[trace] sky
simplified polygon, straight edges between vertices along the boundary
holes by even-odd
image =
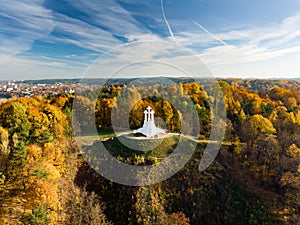
[[[300,0],[188,0],[53,0],[0,0],[0,80],[48,79],[55,78],[110,77],[115,76],[125,77],[156,76],[204,76],[254,78],[291,78],[300,77]]]

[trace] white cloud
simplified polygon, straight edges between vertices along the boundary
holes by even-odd
[[[265,49],[261,48],[258,48],[258,47],[254,45],[250,45],[238,47],[231,45],[227,46],[219,46],[207,49],[203,53],[199,54],[199,56],[205,63],[210,64],[216,65],[223,64],[234,64],[238,63],[258,61],[265,60],[271,58],[276,56],[274,55],[279,55],[272,52],[270,52]]]
[[[26,59],[16,56],[19,52],[26,52],[30,49],[35,40],[44,40],[55,44],[66,43],[85,49],[94,51],[100,54],[123,44],[116,36],[124,37],[130,42],[137,41],[133,48],[132,44],[116,50],[111,57],[102,59],[107,68],[129,62],[141,60],[166,60],[177,65],[185,64],[197,68],[190,55],[186,55],[175,47],[171,47],[160,41],[173,41],[171,37],[163,37],[154,34],[137,21],[131,13],[122,7],[114,0],[105,0],[101,1],[93,0],[65,0],[84,15],[79,20],[47,9],[43,6],[43,0],[22,0],[18,1],[2,0],[0,4],[0,40],[0,60],[2,65],[1,70],[12,74],[13,72],[21,74],[22,68],[26,68],[24,75],[30,73],[30,68],[36,75],[38,72],[51,73],[63,74],[63,70],[73,72],[75,67],[85,69],[88,57],[66,54],[66,59],[44,56],[26,55]],[[210,66],[230,65],[255,62],[260,62],[300,52],[300,48],[297,42],[300,38],[300,13],[286,18],[279,24],[271,24],[258,28],[236,29],[225,32],[211,33],[209,27],[205,27],[208,32],[192,23],[185,27],[182,23],[177,28],[174,22],[173,33],[178,44],[189,48],[206,63]],[[146,65],[147,71],[159,72],[155,66]],[[62,35],[57,36],[50,33],[54,31]],[[142,72],[141,67],[133,73]],[[19,68],[13,68],[13,66],[17,64]],[[129,0],[134,3],[137,0]]]
[[[59,13],[47,9],[43,6],[44,0],[21,0],[13,3],[8,0],[4,0],[0,2],[0,19],[3,18],[0,22],[0,56],[2,65],[10,61],[19,62],[20,58],[15,55],[23,53],[31,49],[33,43],[37,40],[42,40],[53,44],[66,43],[85,49],[94,51],[100,54],[105,52],[123,43],[113,35],[128,36],[132,34],[143,35],[147,29],[140,26],[138,22],[124,9],[114,1],[108,0],[99,2],[94,0],[88,1],[69,1],[69,4],[76,8],[87,15],[86,20],[75,19]],[[30,65],[34,62],[38,65],[45,63],[44,57],[37,58],[35,54],[24,56],[29,60]],[[59,66],[62,59],[57,57],[56,61]],[[59,36],[50,34],[53,31],[60,34]],[[55,59],[51,58],[51,64],[53,65]],[[71,58],[83,58],[75,55]],[[6,68],[2,66],[2,72]],[[25,65],[20,62],[20,66]],[[94,54],[93,58],[97,57]]]
[[[89,24],[81,20],[72,18],[66,16],[61,14],[55,13],[55,26],[56,24],[55,30],[60,33],[64,35],[63,37],[58,37],[48,36],[48,40],[55,42],[60,42],[73,44],[82,48],[92,50],[98,52],[103,52],[117,45],[121,44],[121,41],[113,37],[112,33],[95,26]]]
[[[268,26],[250,29],[238,29],[220,33],[212,34],[204,30],[200,26],[198,30],[191,32],[176,33],[175,37],[177,42],[187,47],[192,48],[196,55],[197,53],[201,59],[209,65],[236,64],[247,62],[258,62],[274,58],[293,53],[300,53],[300,45],[295,44],[296,40],[300,39],[300,14],[293,15],[295,16],[288,17],[279,24],[273,24]],[[227,44],[229,42],[232,44]]]
[[[261,44],[262,42],[266,42],[265,44],[269,47],[275,47],[275,48],[281,45],[289,42],[296,38],[300,37],[300,13],[293,16],[288,17],[279,24],[273,25],[269,27],[259,29],[257,32],[253,32],[251,43],[257,44]]]
[[[71,0],[67,0],[68,3],[80,11],[90,16],[86,19],[96,24],[104,27],[108,29],[112,34],[120,36],[124,36],[130,34],[142,34],[148,31],[138,22],[134,19],[130,13],[119,5],[116,1],[112,0],[103,0],[100,2],[97,0],[88,0],[90,1],[83,0],[79,0],[75,1]]]
[[[16,56],[11,58],[11,59],[1,66],[1,72],[0,79],[33,79],[56,78],[79,78],[82,76],[85,66],[79,65],[81,64],[76,65],[76,62],[64,60],[60,60],[42,57],[38,59],[29,59],[21,58]],[[1,55],[0,58],[1,61]]]
[[[0,21],[0,30],[3,32],[0,32],[0,47],[8,50],[3,53],[6,55],[11,55],[28,50],[32,47],[31,46],[35,40],[40,39],[49,35],[52,31],[54,27],[51,11],[47,9],[42,6],[43,1],[37,0],[29,1],[23,0],[11,2],[10,0],[2,0],[0,3],[0,17],[3,17]],[[5,34],[11,34],[8,36]]]

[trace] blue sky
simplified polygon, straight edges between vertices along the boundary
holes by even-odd
[[[189,68],[191,74],[195,75],[209,72],[218,77],[256,77],[261,78],[282,77],[287,78],[300,77],[300,0],[255,0],[251,1],[235,0],[129,0],[0,0],[0,79],[81,78],[85,73],[85,77],[106,77],[119,70],[121,76],[182,75],[180,69]]]

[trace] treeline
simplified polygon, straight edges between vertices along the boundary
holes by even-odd
[[[230,149],[239,165],[242,162],[240,169],[248,171],[248,175],[252,177],[256,185],[265,190],[270,190],[279,195],[282,201],[286,202],[286,207],[284,210],[294,219],[291,219],[292,223],[299,221],[300,185],[299,175],[300,169],[300,135],[300,113],[299,108],[300,98],[300,90],[281,88],[277,87],[270,90],[250,91],[243,87],[239,87],[231,86],[225,83],[221,83],[226,103],[228,121],[227,126],[226,140],[233,141],[232,147]],[[246,143],[244,148],[240,142]]]
[[[227,115],[227,123],[225,141],[232,143],[229,149],[232,153],[232,157],[240,164],[242,161],[242,170],[252,177],[260,188],[273,191],[281,196],[288,206],[285,210],[292,215],[299,215],[299,174],[300,168],[299,164],[300,150],[300,91],[295,89],[289,89],[277,87],[271,89],[249,90],[242,86],[231,85],[221,80],[219,84],[223,92]],[[97,98],[95,111],[96,123],[99,128],[112,126],[111,117],[115,108],[119,107],[118,102],[125,101],[129,106],[133,106],[129,115],[129,122],[131,130],[143,125],[143,111],[149,104],[156,112],[156,116],[160,117],[165,123],[166,128],[172,131],[180,131],[181,113],[170,103],[176,101],[181,96],[186,95],[193,101],[200,120],[200,139],[207,139],[210,133],[211,111],[209,101],[213,103],[214,99],[205,92],[197,82],[164,87],[157,85],[147,89],[146,93],[154,93],[150,96],[142,99],[144,88],[115,86],[105,87]],[[165,91],[172,97],[170,101],[157,97]],[[117,124],[129,123],[121,117]],[[87,104],[92,104],[87,98],[83,98]],[[123,113],[131,109],[125,108]]]
[[[228,79],[223,79],[219,80],[222,81],[226,82],[231,85],[244,87],[248,90],[270,90],[277,87],[277,88],[294,89],[299,90],[300,86],[299,79],[290,79],[286,80],[282,79],[275,80],[267,79],[246,79],[232,78],[226,78]]]
[[[71,138],[70,118],[68,118],[68,107],[62,108],[60,107],[66,104],[66,98],[56,98],[54,102],[48,99],[40,97],[34,98],[23,98],[7,101],[1,104],[0,109],[0,224],[14,225],[21,224],[33,225],[60,224],[109,224],[103,212],[103,206],[98,196],[94,193],[89,193],[83,188],[78,188],[74,183],[77,170],[77,163],[76,163],[78,151]]]
[[[231,85],[240,86],[247,88],[249,90],[261,90],[265,89],[269,90],[273,88],[278,87],[289,89],[299,89],[300,87],[299,79],[252,79],[230,78],[216,78],[220,81],[226,82]],[[79,83],[91,85],[121,86],[125,84],[129,84],[133,82],[138,79],[152,86],[159,83],[156,78],[114,78],[110,79],[94,78],[95,79],[89,78],[83,79],[57,79],[35,80],[27,80],[23,81],[24,83],[35,84],[41,83],[45,84],[66,83]],[[183,83],[184,84],[191,83],[195,81],[201,83],[205,83],[211,79],[199,78],[195,78],[179,77],[177,78],[168,78],[168,80],[177,84]],[[153,80],[156,80],[154,83]]]
[[[75,98],[81,109],[72,108],[75,96],[69,95],[15,99],[3,102],[0,106],[0,224],[109,224],[108,219],[117,224],[165,224],[169,224],[198,224],[199,219],[208,225],[203,208],[208,213],[211,224],[234,224],[246,218],[245,224],[295,224],[299,222],[300,184],[299,178],[300,144],[300,90],[276,87],[269,90],[261,90],[251,91],[242,86],[220,81],[227,116],[225,137],[221,153],[212,167],[203,173],[197,172],[198,159],[206,146],[198,145],[198,156],[177,175],[161,184],[152,187],[131,189],[106,180],[98,175],[83,162],[72,136],[72,110],[79,110],[77,121],[80,128],[89,127],[95,123],[98,129],[110,128],[114,125],[121,129],[134,129],[142,126],[145,108],[150,105],[155,111],[157,125],[174,132],[180,132],[185,120],[183,116],[190,112],[190,100],[199,118],[200,131],[196,136],[202,140],[209,139],[212,118],[216,112],[210,107],[217,101],[215,96],[211,96],[210,91],[201,87],[201,83],[195,82],[176,85],[155,85],[146,87],[120,85],[103,87],[95,96],[95,91],[86,91]],[[156,163],[152,156],[132,155],[123,160],[130,164],[143,165],[147,162]],[[269,201],[262,205],[260,191],[273,197],[273,205]],[[111,139],[107,144],[113,148],[116,154],[124,148]],[[170,152],[166,145],[160,151]],[[230,188],[237,190],[238,196],[234,195]],[[220,195],[223,202],[217,202]],[[91,175],[91,179],[86,179],[87,175]],[[174,106],[179,105],[181,110]]]
[[[190,121],[193,113],[199,115],[199,120],[200,134],[204,137],[208,137],[210,133],[211,112],[209,101],[216,101],[208,96],[207,92],[203,90],[197,81],[192,83],[175,85],[156,85],[149,87],[141,86],[106,86],[96,91],[84,91],[76,97],[76,105],[79,111],[76,117],[77,124],[83,127],[93,126],[95,121],[97,128],[108,128],[112,127],[125,130],[138,128],[143,125],[144,115],[144,111],[149,105],[154,109],[157,125],[174,132],[180,132],[184,123],[192,124],[196,121]],[[99,94],[95,98],[95,92]],[[194,133],[191,129],[188,133]],[[191,125],[190,129],[194,128]]]

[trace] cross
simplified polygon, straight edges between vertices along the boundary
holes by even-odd
[[[152,110],[150,113],[150,120],[154,120],[154,113],[156,113]]]
[[[150,121],[151,109],[152,109],[149,105],[147,108],[148,112],[147,113],[147,121]]]

